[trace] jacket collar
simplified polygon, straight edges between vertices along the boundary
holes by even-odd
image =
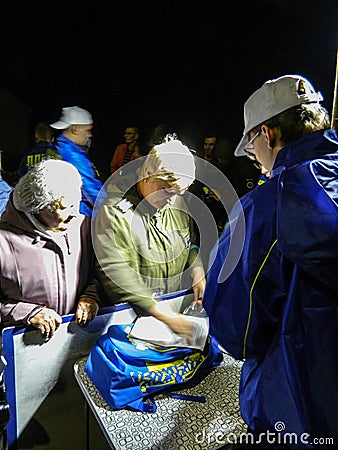
[[[4,212],[1,217],[1,227],[5,229],[8,225],[12,229],[20,230],[20,231],[32,236],[40,235],[40,236],[45,238],[50,239],[49,234],[38,228],[36,226],[29,218],[27,214],[23,212],[16,209],[13,203],[13,193],[11,193],[7,203],[6,208]]]
[[[274,176],[281,172],[284,169],[303,162],[320,158],[326,155],[336,153],[338,150],[338,140],[336,132],[333,130],[321,130],[306,135],[294,142],[284,147],[278,152],[271,175]]]

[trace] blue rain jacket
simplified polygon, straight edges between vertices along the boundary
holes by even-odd
[[[80,146],[76,144],[66,137],[62,135],[57,137],[56,146],[56,151],[61,157],[65,161],[69,162],[77,168],[81,176],[83,185],[82,188],[82,198],[80,206],[80,212],[88,217],[92,217],[93,206],[94,206],[96,199],[103,185],[102,181],[100,180],[98,171],[88,157],[87,152]]]
[[[298,441],[296,447],[312,448],[312,443],[318,437],[333,438],[338,444],[338,362],[337,358],[338,328],[337,312],[338,294],[338,143],[336,133],[332,130],[312,133],[285,147],[278,153],[270,179],[247,194],[235,205],[222,235],[210,254],[207,282],[203,303],[210,318],[210,332],[233,357],[243,360],[239,394],[242,417],[254,434],[280,431],[286,443]],[[296,433],[298,438],[287,438],[285,433]]]
[[[8,200],[10,194],[13,189],[2,177],[0,173],[0,218],[2,214],[6,207]]]

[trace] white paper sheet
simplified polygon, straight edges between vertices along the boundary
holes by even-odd
[[[159,320],[151,316],[147,317],[142,317],[138,318],[129,334],[129,337],[149,343],[169,347],[188,347],[203,350],[208,335],[209,327],[209,317],[203,318],[189,316],[185,316],[186,318],[194,323],[194,334],[192,338],[188,340],[172,331],[168,326]]]

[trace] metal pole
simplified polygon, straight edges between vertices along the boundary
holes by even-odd
[[[337,47],[336,67],[335,84],[334,89],[333,104],[332,111],[331,124],[331,128],[334,129],[338,134],[338,96],[337,92],[338,88],[338,45]]]

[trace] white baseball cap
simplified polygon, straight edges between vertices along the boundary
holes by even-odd
[[[88,125],[94,123],[91,115],[88,111],[77,106],[72,107],[67,107],[63,108],[61,113],[60,120],[50,125],[52,127],[56,129],[64,129],[68,128],[72,125]]]
[[[242,138],[234,152],[235,156],[246,156],[244,149],[249,140],[249,132],[257,126],[279,114],[295,106],[306,103],[317,103],[323,100],[323,96],[320,92],[316,92],[310,82],[305,78],[299,75],[286,75],[275,79],[266,81],[263,85],[250,96],[244,105],[244,122],[245,126]]]

